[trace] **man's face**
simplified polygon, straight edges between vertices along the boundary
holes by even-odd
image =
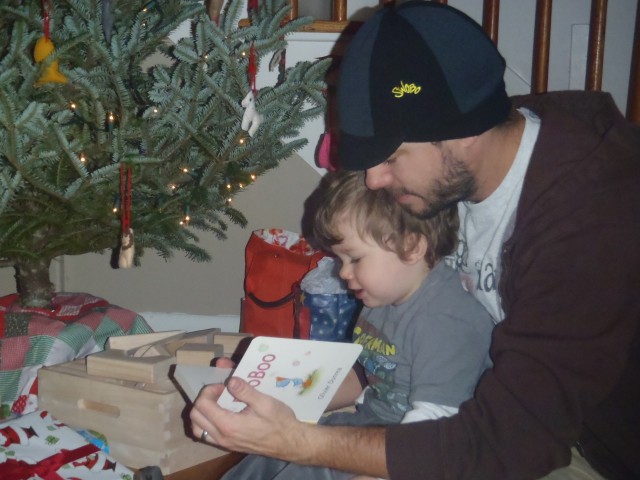
[[[366,183],[368,188],[373,189],[385,188],[408,212],[426,219],[442,209],[472,196],[476,189],[475,179],[464,162],[455,155],[451,147],[451,142],[439,142],[437,143],[404,143],[384,162],[366,171]]]

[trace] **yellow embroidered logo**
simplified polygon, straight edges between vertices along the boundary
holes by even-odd
[[[392,92],[396,98],[400,98],[404,96],[404,94],[417,94],[421,91],[422,87],[417,85],[413,83],[409,84],[405,84],[405,83],[401,81],[399,86],[393,87]]]

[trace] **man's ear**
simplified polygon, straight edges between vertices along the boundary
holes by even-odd
[[[405,261],[408,263],[413,264],[424,260],[428,247],[428,243],[426,237],[423,235],[419,235],[414,233],[410,234],[406,240],[406,257]]]

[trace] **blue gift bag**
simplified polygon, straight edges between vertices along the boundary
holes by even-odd
[[[331,257],[325,257],[318,262],[318,266],[306,274],[297,289],[297,298],[295,311],[296,321],[296,337],[328,341],[351,341],[352,330],[356,320],[361,304],[346,288],[337,274],[337,261]]]

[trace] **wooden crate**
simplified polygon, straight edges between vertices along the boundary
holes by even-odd
[[[95,430],[106,436],[112,457],[134,469],[155,465],[166,475],[226,454],[222,450],[195,441],[186,435],[185,418],[188,422],[188,409],[184,398],[169,378],[150,384],[99,376],[91,376],[86,373],[86,362],[81,360],[39,369],[38,378],[38,404],[40,409],[49,411],[56,418],[72,427]]]

